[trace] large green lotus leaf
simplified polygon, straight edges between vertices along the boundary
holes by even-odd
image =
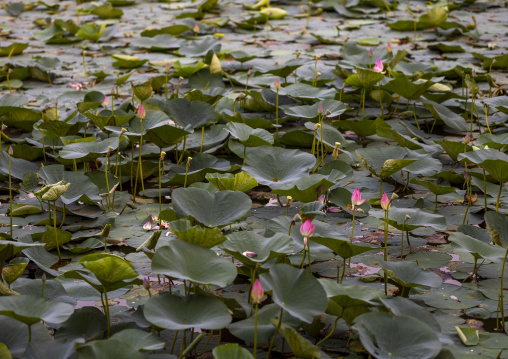
[[[272,290],[272,300],[291,315],[307,323],[311,323],[316,315],[320,315],[326,310],[327,304],[326,293],[317,280],[310,274],[306,270],[298,269],[286,264],[277,264],[270,268],[269,274],[260,274],[260,280],[265,291]]]
[[[500,183],[508,182],[508,161],[497,159],[489,159],[478,164],[489,173],[494,179]]]
[[[500,150],[504,148],[504,147],[508,145],[508,133],[504,133],[498,134],[493,135],[485,132],[480,136],[477,139],[477,143],[483,146],[487,146],[490,148]]]
[[[4,261],[25,249],[33,247],[39,247],[45,245],[41,243],[25,243],[6,240],[0,240],[0,261]]]
[[[444,231],[447,229],[445,216],[426,212],[420,209],[414,208],[398,208],[392,206],[389,211],[389,224],[402,231],[411,231],[419,227],[428,227],[436,231]],[[377,211],[372,213],[372,215],[378,218],[384,218],[384,212]],[[405,217],[409,215],[409,218]]]
[[[258,128],[267,129],[273,127],[271,121],[265,118],[259,116],[259,114],[255,114],[236,112],[234,116],[232,112],[225,110],[222,114],[222,119],[227,120],[225,121],[232,122],[243,123],[253,128]]]
[[[356,318],[353,328],[358,331],[362,344],[370,354],[379,359],[433,359],[441,352],[442,345],[434,330],[430,328],[423,322],[412,317],[403,315],[399,316],[394,316],[388,313],[376,312],[364,314]]]
[[[444,283],[437,288],[434,288],[430,291],[418,296],[428,306],[444,310],[461,310],[475,307],[484,302],[485,298],[479,291],[451,284]],[[494,291],[495,295],[490,299],[495,299],[497,302],[499,295],[499,281],[495,279],[495,289]],[[480,284],[480,291],[484,291],[484,287]],[[479,282],[484,283],[485,281]]]
[[[508,114],[508,101],[505,96],[500,96],[496,97],[493,97],[482,100],[483,103],[495,108],[500,111],[506,114]],[[491,63],[493,59],[490,59],[487,61]],[[500,62],[497,60],[496,58],[496,62]]]
[[[426,307],[417,304],[411,300],[406,298],[400,297],[392,297],[388,298],[380,298],[380,300],[386,308],[390,310],[394,315],[399,316],[403,315],[412,317],[417,319],[423,322],[429,326],[433,330],[437,333],[441,333],[441,328],[439,324],[432,314],[428,311]]]
[[[23,356],[24,359],[34,359],[57,358],[76,358],[76,348],[75,344],[71,341],[65,340],[49,340],[41,343],[35,343],[32,341],[24,353]]]
[[[297,150],[282,149],[278,147],[262,146],[255,148],[247,148],[246,155],[246,164],[243,168],[243,170],[253,176],[259,184],[267,185],[274,189],[280,188],[284,185],[293,183],[309,173],[310,169],[314,166],[316,161],[314,155]]]
[[[192,217],[198,222],[210,228],[224,226],[245,218],[249,215],[252,204],[250,197],[244,193],[236,191],[221,191],[212,194],[205,190],[198,188],[177,188],[172,193],[173,208],[178,218],[188,217]]]
[[[0,358],[3,359],[12,359],[12,356],[6,344],[2,343],[0,343]]]
[[[200,61],[199,61],[192,63],[187,63],[183,64],[178,60],[172,64],[172,67],[176,70],[173,74],[174,77],[189,77],[196,73],[202,69],[207,67],[208,65]]]
[[[369,88],[375,85],[382,79],[386,76],[380,72],[376,72],[370,69],[357,67],[356,70],[357,71],[358,79],[360,83],[363,88]]]
[[[45,250],[50,251],[54,249],[58,246],[60,247],[68,242],[72,241],[72,233],[61,229],[46,225],[46,233],[45,231],[42,237],[42,240],[45,244]]]
[[[184,32],[192,29],[192,27],[187,24],[176,24],[170,26],[159,29],[152,29],[146,30],[141,32],[141,37],[153,37],[162,34],[167,34],[175,36],[177,36]]]
[[[468,145],[465,144],[461,142],[449,141],[439,141],[435,140],[434,142],[440,145],[445,151],[452,159],[452,160],[457,161],[459,155],[473,150],[472,146]]]
[[[450,193],[456,192],[456,188],[454,187],[449,186],[441,185],[435,182],[425,181],[419,180],[415,177],[410,180],[410,183],[416,184],[424,187],[430,191],[434,194],[438,195],[442,195]],[[442,181],[442,178],[438,178],[441,179]]]
[[[379,247],[374,247],[369,245],[363,244],[353,244],[346,240],[341,240],[333,238],[326,238],[315,236],[313,236],[308,239],[325,246],[331,249],[335,255],[339,255],[342,259],[347,259],[368,251],[375,250],[379,250]]]
[[[160,247],[156,251],[152,261],[152,269],[155,273],[193,282],[198,284],[224,286],[233,282],[237,275],[237,271],[234,264],[222,257],[217,256],[215,252],[197,245],[177,240],[173,240],[166,246]]]
[[[353,215],[352,206],[352,200],[351,202],[352,193],[347,189],[342,187],[338,187],[338,188],[331,190],[328,197],[328,201],[340,207],[345,211],[351,215]],[[361,205],[357,207],[363,211],[355,211],[355,217],[359,218],[364,217],[368,215],[370,208],[368,200]]]
[[[59,157],[68,160],[80,160],[79,162],[95,159],[108,152],[108,151],[112,151],[117,149],[119,144],[118,138],[109,138],[102,141],[90,142],[74,143],[65,146],[61,149],[59,153]],[[114,149],[112,150],[110,148],[110,147]]]
[[[472,237],[463,233],[457,232],[452,232],[448,238],[449,241],[456,244],[478,259],[484,258],[488,260],[497,262],[502,261],[505,251],[500,248],[496,246],[489,245],[489,244]]]
[[[120,257],[112,254],[104,253],[93,253],[81,257],[79,261],[83,266],[93,273],[100,282],[106,287],[113,285],[118,282],[136,278],[138,275],[134,269],[134,267],[131,263]]]
[[[84,126],[84,123],[80,122],[74,123],[68,123],[64,121],[58,120],[44,120],[38,123],[37,127],[47,131],[59,137],[74,135],[76,135],[80,128]]]
[[[344,145],[348,142],[338,130],[331,126],[324,123],[322,127],[323,132],[323,136],[321,138],[321,132],[319,129],[316,133],[316,137],[317,141],[322,141],[325,145],[326,149],[331,151],[335,148],[335,143],[339,142],[339,143]]]
[[[208,173],[225,172],[235,169],[236,167],[231,166],[230,162],[224,159],[216,157],[207,153],[197,153],[192,159],[190,165],[187,169],[185,160],[182,164],[170,168],[167,175],[170,178],[168,182],[163,180],[163,185],[182,185],[185,183],[189,185],[196,182],[201,182],[207,177],[205,177]],[[186,176],[188,180],[184,180]]]
[[[403,287],[414,287],[418,286],[437,287],[442,284],[442,280],[440,276],[433,272],[421,270],[423,269],[414,262],[408,262],[382,262],[381,265],[388,275],[393,280]]]
[[[258,342],[264,342],[274,335],[275,329],[269,320],[276,317],[280,314],[280,308],[276,303],[271,303],[259,308],[257,316],[257,330]],[[235,322],[227,327],[229,331],[237,337],[247,342],[253,342],[254,336],[254,324],[255,320],[254,316],[251,316],[246,319]],[[302,321],[293,317],[286,312],[283,312],[283,323],[297,330],[301,326]]]
[[[267,131],[263,129],[255,129],[245,124],[241,123],[233,122],[229,122],[226,127],[225,130],[229,132],[233,138],[238,139],[244,146],[251,147],[256,147],[266,145],[268,146],[273,145],[274,141],[273,135]]]
[[[312,105],[308,105],[300,106],[289,107],[284,111],[286,115],[308,119],[317,119],[318,115],[318,110],[321,105],[323,109],[323,115],[328,109],[331,113],[326,116],[328,117],[336,117],[340,115],[346,111],[347,107],[342,102],[331,99],[328,99],[323,101],[319,101]]]
[[[12,43],[11,45],[3,47],[0,47],[0,57],[13,56],[15,56],[20,54],[30,45],[27,43]]]
[[[161,148],[169,147],[174,145],[182,140],[187,135],[191,133],[191,132],[181,128],[169,125],[165,125],[154,128],[147,129],[147,133],[144,139],[153,142],[157,146]]]
[[[441,120],[449,127],[460,131],[467,131],[467,126],[465,121],[462,117],[451,110],[447,107],[443,105],[434,102],[428,101],[424,102],[425,107],[429,110],[436,119]]]
[[[384,296],[383,292],[379,289],[362,285],[355,284],[347,286],[336,283],[335,281],[331,281],[327,279],[319,279],[320,284],[322,285],[326,292],[327,298],[332,300],[342,307],[345,308],[353,307],[362,305],[379,306],[379,299]]]
[[[138,57],[134,56],[125,55],[119,54],[113,54],[115,55],[111,55],[111,59],[115,60],[112,65],[116,67],[132,69],[143,65],[149,61],[148,59],[140,60]]]
[[[223,174],[217,173],[209,173],[204,176],[212,185],[216,187],[220,190],[228,190],[246,192],[251,189],[259,185],[257,182],[252,176],[245,172],[241,172],[234,175],[227,173]]]
[[[210,153],[214,152],[221,147],[222,147],[224,142],[229,135],[228,131],[224,131],[225,125],[213,125],[210,127],[205,129],[204,133],[203,152]],[[195,131],[195,132],[187,136],[186,145],[185,150],[190,151],[201,152],[201,147],[202,131]],[[179,151],[183,150],[183,141],[176,145]]]
[[[148,102],[157,106],[175,121],[176,123],[185,128],[189,126],[192,128],[200,128],[217,122],[218,118],[217,114],[212,106],[204,102],[198,101],[190,101],[186,99],[177,98],[166,102],[154,99],[148,100]]]
[[[99,26],[94,23],[89,23],[84,25],[77,31],[76,36],[80,38],[95,42],[99,40],[103,34],[106,28],[106,24],[103,24]]]
[[[2,343],[5,344],[14,358],[25,358],[26,351],[28,344],[28,334],[27,325],[6,316],[0,316],[0,336],[2,339]],[[32,324],[31,330],[32,334],[31,343],[38,346],[46,342],[53,343],[52,339],[47,327],[41,323]],[[10,359],[9,357],[4,359]]]
[[[165,294],[167,295],[154,296],[147,301],[144,308],[144,315],[147,320],[159,327],[174,330],[182,330],[194,328],[207,329],[209,330],[222,329],[232,322],[232,318],[226,305],[221,301],[213,296],[195,295],[190,295],[183,297]]]
[[[141,134],[146,135],[149,130],[153,129],[157,130],[170,122],[170,119],[167,114],[159,110],[150,110],[146,110],[146,116],[143,121],[137,116],[130,113],[127,117],[129,122],[128,125],[123,126],[128,130],[123,134],[133,140],[139,141]],[[106,120],[104,124],[103,130],[110,131],[120,135],[122,130],[122,127],[115,123],[115,126],[104,126],[112,121]],[[106,112],[105,118],[114,118],[110,115],[110,111],[104,111],[100,113]],[[115,139],[118,143],[118,138]]]
[[[134,350],[123,342],[113,338],[106,340],[96,340],[82,345],[77,348],[77,359],[109,359],[117,357],[119,358],[140,359],[144,359],[145,357],[141,352]]]
[[[393,146],[389,146],[383,148],[382,152],[376,147],[363,148],[356,150],[357,155],[359,156],[362,162],[370,172],[379,177],[380,177],[381,173],[386,177],[396,172],[411,163],[401,162],[395,160],[402,160],[406,155],[404,148]]]
[[[274,234],[272,237],[264,237],[252,231],[243,231],[239,232],[235,232],[227,236],[227,241],[223,242],[219,247],[243,263],[254,268],[259,263],[264,263],[270,260],[287,254],[292,251],[292,239],[287,234],[279,233]],[[242,254],[247,251],[254,252],[257,256],[251,257]]]
[[[91,11],[92,14],[98,16],[102,19],[114,19],[122,17],[123,13],[124,12],[120,9],[115,9],[111,3],[107,3],[107,5],[97,6]]]
[[[8,296],[0,297],[0,315],[4,315],[13,318],[30,326],[42,320],[49,323],[56,324],[62,323],[70,317],[74,310],[74,306],[67,303],[53,301],[44,299],[39,296],[27,295],[20,295],[18,296]]]
[[[166,343],[156,335],[139,329],[125,329],[121,331],[114,334],[111,339],[120,341],[136,350],[144,351],[157,350],[163,349]]]
[[[288,343],[293,353],[297,358],[310,359],[326,359],[330,358],[328,355],[321,351],[318,347],[314,345],[297,332],[299,331],[287,326],[282,322],[279,327],[279,332],[285,339]],[[279,322],[278,319],[272,318],[270,321],[274,327],[277,327]]]
[[[209,51],[213,51],[216,54],[220,52],[221,46],[221,42],[217,39],[213,37],[209,37],[202,39],[189,41],[185,44],[183,44],[179,51],[178,51],[180,55],[188,57],[197,57],[206,55]]]
[[[383,89],[393,92],[409,100],[416,100],[428,90],[435,83],[431,81],[427,81],[416,84],[408,79],[406,76],[401,76],[392,80],[383,86]]]
[[[335,89],[319,88],[309,85],[302,83],[297,83],[285,87],[281,87],[279,91],[279,95],[283,95],[291,97],[296,99],[303,100],[319,100],[332,99],[335,97],[336,91]],[[271,89],[274,91],[274,88]]]
[[[96,202],[101,200],[99,193],[99,188],[86,176],[81,172],[65,171],[64,165],[50,165],[40,168],[38,173],[40,178],[44,180],[46,184],[50,184],[55,183],[63,179],[65,181],[70,183],[70,185],[66,192],[62,194],[60,198],[66,205],[76,201],[85,201]]]
[[[484,216],[486,224],[488,230],[491,238],[494,243],[505,248],[508,248],[508,217],[505,215],[498,212],[488,211]]]
[[[191,222],[187,220],[183,219],[182,220],[178,220],[170,222],[170,228],[174,235],[179,239],[183,241],[201,246],[207,248],[211,248],[225,241],[226,237],[223,235],[221,230],[217,228],[210,228],[198,226],[192,226]]]
[[[38,166],[35,164],[26,160],[13,157],[11,157],[11,177],[21,180],[26,173],[32,172],[38,170]],[[0,173],[1,173],[7,176],[9,175],[9,156],[6,150],[0,153]]]
[[[220,345],[213,348],[213,355],[214,359],[253,359],[253,356],[247,349],[240,347],[238,343],[232,343],[228,344]]]
[[[272,190],[272,193],[287,196],[291,196],[294,200],[306,203],[317,200],[319,196],[333,186],[340,180],[347,176],[343,173],[333,169],[329,175],[313,174],[303,177],[295,182],[290,184],[286,184],[276,189]]]
[[[266,65],[261,66],[260,64],[253,69],[255,77],[261,74],[271,74],[278,77],[286,78],[295,70],[304,64],[309,62],[309,59],[298,58],[296,59],[292,59],[282,64],[274,64],[266,66]]]
[[[333,124],[335,126],[341,129],[349,130],[355,132],[357,135],[362,137],[369,136],[376,134],[376,128],[378,125],[378,120],[370,120],[366,119],[359,121],[354,120],[342,120]]]
[[[480,164],[486,160],[490,160],[499,161],[499,163],[508,162],[508,155],[498,150],[489,148],[487,149],[481,149],[474,151],[471,150],[467,152],[463,152],[458,154],[457,159],[465,162],[468,164]]]
[[[88,341],[91,339],[102,339],[107,326],[105,315],[96,307],[87,306],[75,310],[73,314],[63,323],[55,335],[55,339],[63,339],[72,340],[76,339]]]

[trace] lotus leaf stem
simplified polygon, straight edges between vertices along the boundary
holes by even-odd
[[[334,324],[331,331],[322,339],[317,343],[316,342],[316,346],[318,346],[328,339],[335,331],[336,329],[337,323],[340,318],[341,317],[337,317],[334,322]]]
[[[182,357],[187,357],[201,341],[205,335],[202,331],[190,344],[185,350],[182,354]]]
[[[388,260],[387,246],[388,244],[388,224],[389,210],[389,206],[388,208],[385,212],[384,233],[384,261],[387,262]],[[383,270],[384,274],[384,283],[385,295],[387,295],[387,280],[388,282],[387,274],[385,270]]]
[[[174,334],[171,348],[170,353],[172,355],[173,355],[175,346],[176,344],[176,342],[178,334],[179,331],[177,329]]]
[[[57,230],[56,219],[56,201],[54,201],[53,204],[53,217],[54,223],[55,237],[56,245],[59,261],[63,260],[62,259],[59,246]]]
[[[496,202],[496,212],[498,212],[500,200],[501,192],[502,192],[503,184],[504,183],[500,182],[498,194]]]
[[[275,341],[279,330],[282,322],[283,308],[281,307],[278,324],[277,324],[275,332],[269,345],[267,357],[267,359],[270,359],[271,355],[271,351],[273,347]]]
[[[504,258],[502,266],[502,269],[500,283],[500,297],[499,295],[500,301],[499,305],[500,307],[501,321],[503,329],[504,330],[506,330],[505,324],[504,303],[504,272],[507,259],[508,255],[508,247],[507,249]]]
[[[182,341],[180,347],[180,352],[179,359],[182,359],[183,357],[183,353],[186,347],[186,334],[187,330],[184,330],[183,332],[183,336]]]
[[[12,155],[9,151],[8,173],[9,171],[9,191],[10,211],[9,209],[10,217],[10,235],[12,238],[13,232],[13,211],[12,192],[12,182],[11,167]]]
[[[104,288],[103,287],[104,293],[105,304],[104,308],[106,316],[107,322],[107,335],[109,339],[111,333],[110,324],[110,318],[109,303],[106,289]]]

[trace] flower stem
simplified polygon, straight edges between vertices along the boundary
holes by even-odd
[[[13,212],[12,193],[12,183],[11,166],[11,162],[12,156],[9,152],[9,160],[8,164],[9,176],[9,190],[10,210],[10,235],[12,239],[13,231]]]
[[[256,303],[255,310],[255,320],[254,327],[255,331],[254,334],[253,353],[254,359],[256,359],[257,338],[257,334],[258,316],[258,303]]]
[[[56,245],[59,261],[63,260],[62,259],[59,247],[57,231],[56,220],[56,201],[54,201],[53,204],[53,217],[54,223],[55,237]]]
[[[504,258],[502,268],[500,284],[500,305],[501,321],[503,329],[504,331],[505,329],[505,325],[504,304],[504,275],[505,265],[507,260],[508,254],[508,247],[507,249]]]
[[[498,194],[496,204],[496,212],[498,212],[500,199],[501,194],[502,190],[503,183],[501,182],[500,182]]]
[[[311,276],[312,274],[311,262],[310,247],[310,243],[311,242],[307,241],[307,245],[308,259],[309,269]]]
[[[268,350],[267,359],[270,359],[271,355],[271,351],[274,343],[282,322],[283,308],[281,307],[279,318],[279,320],[273,337],[270,343]]]
[[[385,212],[384,234],[384,261],[387,262],[388,260],[387,248],[388,236],[388,208]],[[382,271],[384,272],[384,281],[385,281],[384,285],[385,291],[385,295],[387,295],[387,275],[386,271]]]

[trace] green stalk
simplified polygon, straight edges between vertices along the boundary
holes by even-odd
[[[317,343],[316,342],[316,346],[318,346],[328,339],[335,331],[336,329],[337,323],[340,318],[341,317],[337,317],[334,322],[334,324],[331,331],[321,340]]]
[[[57,231],[56,220],[56,199],[53,203],[53,219],[54,223],[55,237],[56,245],[59,261],[63,260],[62,259],[59,247]]]
[[[274,335],[270,343],[268,350],[267,359],[270,359],[271,355],[271,351],[274,343],[282,322],[283,308],[281,308],[279,319]]]
[[[350,240],[352,244],[353,242],[354,231],[355,223],[355,215],[356,209],[353,205],[353,212],[352,229],[351,236]]]
[[[11,163],[12,155],[10,150],[8,151],[9,155],[9,161],[8,165],[9,175],[9,190],[10,210],[10,235],[12,239],[13,231],[13,218],[12,214],[13,212],[12,193],[12,184],[11,167]]]
[[[387,248],[388,236],[388,213],[389,209],[388,208],[385,212],[384,234],[384,261],[387,262],[388,260]],[[387,275],[386,271],[382,271],[384,272],[384,281],[385,295],[387,295]]]
[[[501,181],[500,184],[497,198],[496,205],[496,212],[498,212],[500,199],[501,194],[502,190],[503,183]]]
[[[416,114],[415,101],[413,104],[413,109],[414,117],[418,130],[420,130],[420,128],[417,118]]]
[[[254,359],[256,359],[257,343],[257,334],[258,316],[258,303],[256,303],[255,310],[255,324],[254,322],[255,327],[254,338],[253,349],[253,353]]]
[[[507,260],[508,254],[508,247],[507,249],[504,258],[503,262],[502,269],[500,284],[500,309],[502,325],[502,326],[505,331],[505,325],[504,304],[504,275],[505,265]]]
[[[382,100],[382,94],[380,84],[380,80],[378,84],[379,88],[379,99],[381,111],[381,117],[385,116],[384,115],[384,110]]]
[[[484,193],[484,211],[487,212],[487,200],[486,185],[487,181],[486,180],[486,174],[485,169],[483,169],[483,173],[484,189],[483,187]]]
[[[103,291],[104,290],[105,303],[104,310],[106,315],[107,327],[107,335],[109,339],[111,333],[110,324],[110,320],[109,303],[106,290],[104,287]]]
[[[307,245],[308,257],[309,271],[312,276],[311,262],[310,247],[310,243],[311,242],[307,241]]]
[[[108,168],[109,150],[106,155],[105,166],[105,177],[107,189],[107,195],[106,200],[108,208],[109,211],[112,208],[110,207],[111,203],[110,190],[108,176]]]
[[[321,165],[324,166],[324,147],[323,130],[324,121],[324,117],[322,114],[321,119],[321,124],[320,128],[321,134]]]
[[[304,246],[303,250],[303,254],[302,261],[300,267],[300,269],[303,269],[304,264],[306,255],[306,246]],[[291,225],[290,228],[291,230]]]
[[[203,152],[203,148],[204,136],[204,127],[202,127],[202,132],[201,141],[200,152]]]
[[[277,124],[276,131],[276,139],[278,139],[278,102],[279,104],[278,98],[279,94],[279,90],[277,87],[276,98],[276,126]]]
[[[469,181],[466,182],[467,190],[466,188],[468,195],[468,202],[465,213],[463,218],[463,222],[462,225],[466,224],[465,223],[468,212],[471,205],[471,186],[469,182]],[[437,194],[436,197],[437,199]]]
[[[161,208],[162,197],[161,192],[161,179],[163,171],[162,167],[161,169],[162,155],[162,150],[161,152],[161,156],[159,159],[159,176],[158,180],[159,190],[159,216],[162,211]]]
[[[139,151],[139,157],[138,161],[140,172],[140,178],[142,187],[142,191],[144,197],[145,196],[145,192],[144,185],[142,167],[142,155],[141,150],[142,152],[143,131],[143,121],[141,121],[141,133]]]
[[[362,116],[361,118],[363,122],[364,119],[364,115],[365,99],[365,95],[366,89],[364,88],[362,88],[361,98],[362,106]]]

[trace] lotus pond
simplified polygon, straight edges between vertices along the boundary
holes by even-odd
[[[504,1],[464,0],[406,2],[371,0],[260,1],[224,0],[168,1],[112,0],[104,2],[3,0],[0,16],[0,358],[218,358],[395,358],[399,359],[508,358],[508,340],[505,310],[508,296],[504,274],[508,253],[508,98],[506,94],[508,59],[508,10]]]

